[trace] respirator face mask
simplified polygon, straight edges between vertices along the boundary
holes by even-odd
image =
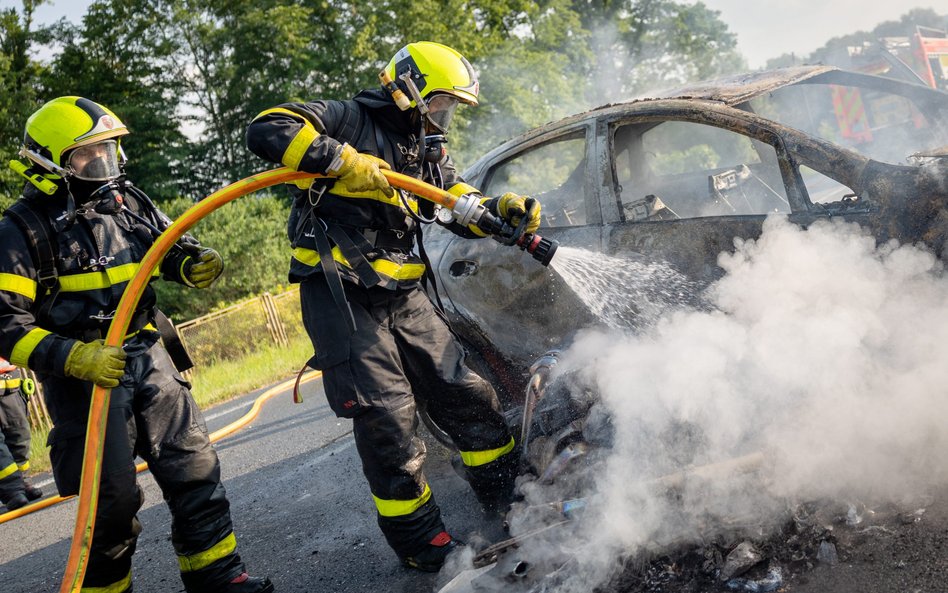
[[[73,150],[68,159],[67,168],[71,176],[86,181],[101,181],[105,182],[121,176],[120,157],[121,152],[115,140],[108,140],[101,142],[79,147]]]
[[[114,139],[76,148],[69,155],[66,168],[70,177],[74,179],[69,185],[79,200],[85,203],[94,203],[92,209],[101,214],[114,214],[121,210],[123,203],[121,182],[122,170],[121,165],[124,161],[124,155]]]
[[[449,128],[455,112],[459,103],[458,98],[451,95],[443,94],[436,94],[427,100],[427,118],[429,123],[438,131],[442,134],[446,134]]]

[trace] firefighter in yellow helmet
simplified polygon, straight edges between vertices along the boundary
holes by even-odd
[[[48,438],[56,487],[63,496],[78,494],[86,428],[93,384],[111,388],[95,529],[82,591],[131,592],[131,561],[141,527],[136,515],[144,499],[135,474],[135,455],[146,460],[172,514],[172,541],[188,593],[266,593],[274,590],[268,579],[248,576],[238,553],[228,503],[220,477],[220,467],[199,409],[158,335],[154,290],[147,287],[135,311],[122,347],[106,346],[103,339],[123,292],[155,238],[171,222],[143,192],[125,178],[120,140],[130,132],[114,112],[87,98],[60,97],[41,106],[27,121],[21,155],[27,160],[11,166],[27,180],[22,197],[5,212],[0,224],[0,356],[36,372],[54,426]],[[164,259],[154,274],[196,288],[207,288],[223,271],[221,255],[186,236]]]
[[[8,510],[14,510],[40,498],[43,494],[40,489],[30,484],[25,475],[29,468],[31,435],[28,414],[28,399],[32,395],[34,387],[31,379],[23,377],[21,371],[0,356],[0,503],[4,504]]]
[[[297,170],[336,176],[291,186],[294,201],[287,230],[293,249],[289,280],[301,283],[302,316],[316,353],[309,365],[323,371],[323,384],[330,405],[338,416],[352,419],[354,434],[383,535],[405,565],[436,572],[456,543],[447,532],[422,468],[426,447],[416,434],[416,399],[424,403],[431,418],[450,435],[461,452],[469,482],[484,508],[494,513],[509,504],[518,467],[514,440],[505,422],[494,388],[466,366],[464,350],[419,284],[426,272],[421,226],[435,221],[432,204],[392,189],[380,170],[390,169],[430,182],[458,196],[478,192],[461,179],[443,145],[458,104],[478,105],[478,82],[473,68],[460,53],[441,44],[423,41],[409,44],[397,52],[379,76],[383,87],[360,92],[351,100],[323,100],[283,104],[260,113],[247,128],[248,148],[264,159]],[[516,225],[525,214],[525,197],[508,194],[483,201],[491,212]],[[480,229],[438,220],[459,235],[473,239],[485,236]],[[537,231],[539,212],[528,221],[527,232]]]

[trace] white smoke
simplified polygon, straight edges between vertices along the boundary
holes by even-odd
[[[715,310],[670,312],[650,328],[636,335],[590,331],[579,337],[558,366],[582,370],[598,388],[615,425],[615,450],[596,472],[594,493],[578,534],[572,532],[570,540],[523,551],[534,563],[568,548],[577,568],[555,590],[561,593],[586,592],[608,580],[616,570],[618,558],[707,535],[708,525],[695,519],[710,516],[740,518],[745,524],[775,522],[787,503],[828,497],[840,500],[896,500],[948,482],[948,283],[941,264],[928,250],[892,244],[879,246],[855,224],[819,223],[805,231],[778,217],[769,219],[759,240],[739,243],[734,254],[722,254],[718,261],[727,274],[708,290]],[[764,453],[761,472],[682,492],[671,499],[647,481],[691,465],[717,463],[753,453]]]

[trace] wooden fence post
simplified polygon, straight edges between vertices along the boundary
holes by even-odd
[[[40,383],[36,380],[36,376],[31,370],[21,369],[21,375],[24,379],[28,377],[35,382],[35,393],[29,398],[28,411],[31,425],[37,429],[44,429],[48,431],[52,428],[52,422],[45,404]]]
[[[268,291],[261,295],[262,304],[266,314],[267,326],[274,341],[277,345],[285,347],[289,344],[285,328],[281,320],[272,296]]]

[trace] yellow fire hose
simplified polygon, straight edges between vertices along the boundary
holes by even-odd
[[[145,255],[136,274],[129,282],[121,298],[105,340],[108,345],[121,346],[132,316],[152,274],[175,242],[199,221],[223,205],[239,197],[273,185],[322,176],[281,168],[260,173],[234,183],[210,195],[190,208],[162,233]],[[73,538],[60,593],[79,593],[87,567],[98,500],[98,493],[107,414],[111,390],[96,385],[93,390],[88,420],[78,506]],[[458,203],[458,197],[417,179],[390,171],[382,170],[392,185],[451,209]]]

